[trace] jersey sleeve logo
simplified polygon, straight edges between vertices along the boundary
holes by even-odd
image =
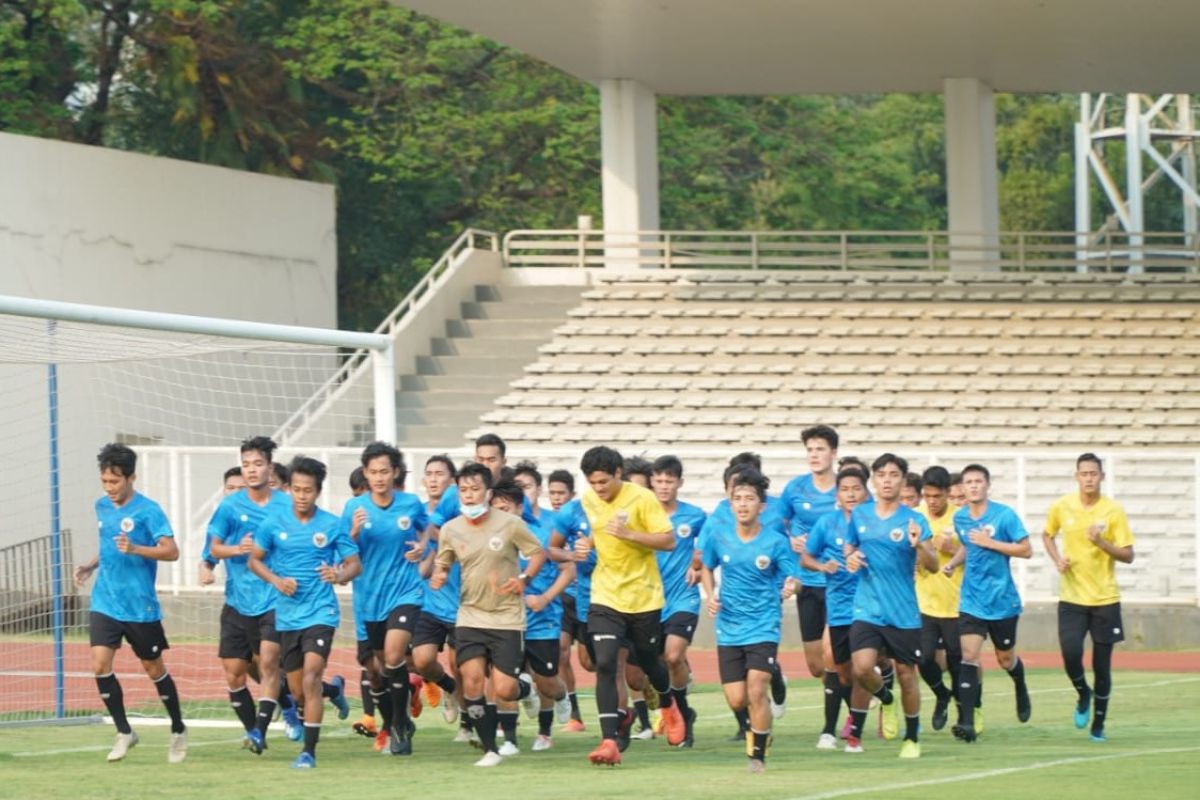
[[[813,505],[809,502],[803,502],[802,505],[802,509],[806,511],[807,511],[811,510],[812,506]]]
[[[503,540],[498,536],[494,536],[489,539],[487,546],[492,552],[497,552],[503,547]]]
[[[249,517],[245,514],[241,514],[243,515],[240,515],[240,521],[243,522],[248,522]]]
[[[770,560],[768,556],[764,555],[758,555],[754,562],[756,567],[760,570],[766,570],[770,564]]]
[[[408,531],[412,526],[412,519],[406,515],[398,518],[397,521],[397,527],[403,531]]]
[[[135,525],[134,520],[130,517],[124,517],[120,523],[120,529],[122,532],[127,534],[133,531]]]
[[[891,541],[898,544],[904,537],[904,530],[900,528],[895,528],[889,531],[888,536]]]
[[[730,555],[726,554],[722,556],[722,560],[725,564],[730,562]]]
[[[328,543],[328,536],[323,532],[317,532],[312,537],[312,542],[315,547],[320,548],[324,548]]]
[[[691,536],[692,530],[690,525],[686,523],[679,525],[676,531],[678,536],[681,538],[687,538]]]
[[[280,531],[278,535],[278,538],[282,541],[286,541],[288,537],[286,531]]]

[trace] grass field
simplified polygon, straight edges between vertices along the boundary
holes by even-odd
[[[743,747],[726,742],[734,723],[716,686],[698,686],[692,697],[698,713],[696,748],[686,751],[669,750],[663,740],[633,741],[621,768],[592,768],[584,758],[596,741],[592,699],[582,697],[589,733],[556,735],[554,750],[533,754],[528,749],[536,724],[521,718],[522,754],[491,770],[473,770],[476,751],[449,741],[454,731],[429,710],[419,721],[414,757],[402,759],[377,754],[328,713],[314,772],[287,769],[299,747],[273,732],[270,750],[259,758],[241,750],[234,729],[193,727],[189,735],[191,747],[186,764],[169,768],[166,761],[167,728],[135,723],[143,741],[124,762],[110,765],[103,760],[113,738],[110,725],[0,728],[0,797],[155,798],[355,798],[382,791],[425,800],[482,795],[533,800],[541,798],[796,798],[887,797],[893,800],[939,796],[982,798],[1030,798],[1196,797],[1200,771],[1200,675],[1124,671],[1117,673],[1107,743],[1094,744],[1069,721],[1074,694],[1059,671],[1033,670],[1029,676],[1034,706],[1033,720],[1023,727],[1014,719],[1011,683],[1002,675],[990,671],[985,682],[986,732],[974,746],[955,742],[949,732],[922,731],[923,758],[904,762],[896,758],[898,743],[869,738],[862,756],[813,750],[821,725],[821,690],[815,680],[792,680],[788,714],[775,725],[775,743],[764,775],[746,775]],[[922,707],[926,723],[933,703],[927,694]]]

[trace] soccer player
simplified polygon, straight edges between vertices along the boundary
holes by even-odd
[[[575,497],[575,483],[573,475],[567,470],[553,470],[547,478],[547,496],[553,511],[557,512],[567,503]]]
[[[966,500],[962,482],[962,474],[957,472],[950,474],[949,503],[956,507],[961,508],[966,505]]]
[[[921,752],[918,739],[920,694],[915,666],[919,662],[921,621],[914,583],[914,573],[918,560],[925,570],[937,569],[937,558],[928,542],[932,535],[923,516],[898,502],[909,464],[902,458],[887,452],[871,463],[876,502],[858,506],[852,513],[845,546],[847,571],[859,573],[850,638],[854,677],[859,686],[880,701],[883,738],[894,739],[900,730],[894,694],[876,669],[881,649],[886,649],[895,662],[905,716],[905,733],[900,758],[918,758]],[[864,704],[851,709],[853,724],[844,751],[862,752],[862,730],[867,712]]]
[[[676,547],[669,551],[657,551],[656,556],[665,594],[665,601],[661,617],[664,638],[664,656],[669,673],[672,692],[686,695],[690,671],[686,652],[693,639],[699,618],[700,592],[697,583],[699,576],[693,568],[694,553],[707,519],[705,512],[697,506],[678,500],[678,494],[684,483],[682,462],[673,455],[661,456],[652,463],[651,488],[669,518],[676,537]],[[680,747],[689,748],[694,745],[694,729],[695,711],[689,707],[685,717],[686,731]]]
[[[278,462],[272,462],[269,480],[269,485],[272,490],[286,493],[290,491],[290,469],[285,465]]]
[[[521,635],[525,628],[523,594],[531,578],[537,574],[546,558],[539,541],[519,517],[491,508],[489,499],[494,476],[488,465],[476,463],[465,466],[456,477],[461,515],[449,521],[440,532],[438,553],[430,586],[435,591],[445,585],[452,563],[461,564],[461,592],[455,632],[457,646],[456,655],[466,707],[485,752],[475,766],[492,768],[503,762],[496,745],[497,707],[484,703],[485,678],[489,668],[494,694],[498,700],[521,700],[531,696],[532,683],[519,677],[525,653]],[[522,555],[530,559],[527,568],[521,572],[518,559]]]
[[[233,493],[246,488],[246,483],[239,465],[227,469],[223,474],[222,495],[227,496]],[[215,571],[216,561],[212,559],[208,551],[207,541],[204,548],[205,557],[199,563],[199,584],[203,586],[212,585],[215,581]]]
[[[280,594],[275,604],[276,628],[280,633],[281,665],[286,674],[292,695],[303,703],[304,728],[303,749],[291,766],[295,768],[316,768],[315,754],[324,710],[324,673],[340,617],[339,604],[332,583],[346,584],[362,572],[357,546],[342,528],[337,516],[316,506],[327,473],[324,463],[300,455],[293,460],[289,469],[291,508],[274,507],[257,529],[248,568]]]
[[[279,636],[275,624],[275,591],[250,571],[248,562],[258,527],[272,509],[290,507],[287,495],[270,487],[276,443],[264,435],[244,440],[240,446],[241,468],[247,487],[223,498],[208,523],[205,558],[224,560],[226,570],[225,603],[221,613],[218,651],[228,684],[230,704],[246,732],[243,746],[259,755],[266,747],[266,733],[281,700],[282,678],[279,668]],[[303,734],[294,707],[283,712],[289,738]],[[256,670],[261,689],[257,713],[246,679]]]
[[[400,451],[388,443],[376,441],[367,445],[361,456],[361,464],[371,491],[349,501],[344,507],[341,519],[342,532],[357,544],[363,568],[363,575],[354,585],[354,591],[363,595],[360,605],[370,645],[381,668],[383,682],[374,686],[378,697],[386,690],[390,702],[379,704],[389,735],[389,748],[392,755],[410,755],[412,751],[411,735],[414,727],[409,717],[410,684],[407,663],[407,655],[424,599],[424,586],[419,567],[427,542],[424,532],[427,524],[425,506],[416,495],[395,490],[395,485],[405,467]]]
[[[626,708],[626,701],[631,700],[638,724],[637,731],[630,737],[642,740],[654,739],[655,731],[649,716],[649,704],[645,693],[646,679],[642,670],[628,660],[628,643],[623,641],[619,655],[618,674],[623,676],[624,686],[618,681],[619,707]],[[645,458],[639,455],[625,458],[623,462],[623,479],[649,490],[652,474],[652,464]],[[626,745],[624,737],[619,734],[618,740],[623,752]]]
[[[669,674],[660,652],[662,629],[660,615],[665,600],[654,551],[674,549],[675,537],[669,519],[652,492],[622,480],[622,460],[619,452],[607,447],[593,447],[584,454],[580,465],[590,487],[581,500],[591,535],[577,538],[574,549],[583,556],[594,548],[598,557],[592,577],[592,592],[588,623],[597,669],[596,697],[603,740],[589,756],[591,763],[615,765],[622,761],[617,739],[620,720],[617,688],[619,652],[622,638],[629,644],[631,660],[644,671],[653,689],[658,692],[669,745],[678,746],[686,736],[687,696],[671,690]]]
[[[952,728],[956,738],[971,743],[977,738],[976,705],[981,692],[982,672],[980,660],[984,640],[990,637],[999,663],[1014,682],[1018,720],[1024,724],[1031,716],[1031,706],[1022,663],[1015,650],[1018,620],[1022,609],[1021,599],[1011,575],[1009,561],[1011,557],[1031,558],[1032,550],[1028,535],[1019,517],[1012,508],[989,499],[990,473],[984,465],[970,464],[960,472],[967,505],[954,515],[955,529],[962,547],[942,569],[947,576],[961,563],[965,563],[960,595],[959,624],[962,659],[958,683],[962,722]]]
[[[936,701],[931,723],[934,731],[941,731],[946,724],[949,702],[957,691],[959,670],[962,658],[958,630],[958,613],[962,571],[959,567],[946,574],[942,570],[960,547],[954,528],[954,516],[959,509],[948,502],[949,474],[945,467],[933,466],[923,472],[921,493],[924,504],[919,509],[924,515],[932,533],[932,546],[938,558],[939,570],[932,573],[918,569],[916,576],[916,586],[922,621],[920,674],[934,694]],[[951,689],[945,686],[942,678],[943,666],[938,661],[939,650],[945,654],[945,668],[951,676]]]
[[[842,701],[861,708],[869,704],[869,697],[862,688],[853,683],[850,633],[854,612],[854,600],[859,575],[847,571],[844,546],[849,534],[853,510],[868,498],[866,473],[855,466],[840,470],[835,478],[837,508],[820,518],[808,533],[800,566],[810,570],[819,570],[826,574],[826,610],[833,669],[824,671],[824,726],[816,747],[820,750],[837,750],[837,723]],[[853,700],[851,686],[859,693]]]
[[[355,592],[352,597],[352,608],[355,622],[356,640],[356,659],[360,666],[360,694],[364,715],[351,727],[356,733],[376,740],[380,733],[375,720],[376,701],[372,689],[373,685],[379,684],[378,667],[366,630],[365,622],[361,609],[362,593]],[[353,497],[357,497],[370,491],[362,466],[358,466],[350,474],[348,482]],[[386,747],[386,732],[384,732],[385,741],[382,745]],[[382,750],[381,746],[376,748]]]
[[[901,491],[900,502],[907,507],[917,509],[922,501],[922,491],[923,483],[921,475],[914,472],[910,472],[906,475],[904,485]]]
[[[242,489],[246,488],[246,482],[242,475],[241,466],[234,466],[226,470],[223,477],[223,495],[226,496]]]
[[[569,719],[563,729],[566,732],[581,732],[585,730],[577,697],[575,674],[571,659],[572,646],[576,640],[576,633],[582,629],[585,635],[579,640],[581,644],[586,638],[586,626],[580,626],[577,610],[577,587],[580,575],[577,567],[576,580],[571,583],[561,597],[563,609],[559,641],[560,647],[559,673],[566,686],[571,710]],[[562,534],[561,523],[558,516],[567,505],[573,501],[575,496],[575,482],[572,473],[562,469],[552,471],[547,478],[547,495],[556,518],[556,529]],[[552,537],[552,545],[555,540],[565,545],[565,536],[558,538]]]
[[[74,580],[81,588],[93,573],[99,572],[90,599],[89,633],[93,670],[98,690],[118,732],[107,761],[121,761],[139,738],[128,723],[121,684],[113,671],[114,656],[123,639],[129,643],[152,682],[171,720],[168,763],[183,763],[187,753],[187,738],[177,689],[165,666],[162,653],[170,648],[161,622],[161,610],[155,587],[157,561],[175,561],[179,554],[169,522],[158,504],[134,490],[137,455],[126,445],[108,444],[97,455],[103,496],[94,503],[99,526],[99,555],[74,570]]]
[[[1104,475],[1101,459],[1093,453],[1085,453],[1077,459],[1075,475],[1079,492],[1063,495],[1050,508],[1043,537],[1045,547],[1061,576],[1058,611],[1059,640],[1065,670],[1078,694],[1073,723],[1080,730],[1088,725],[1090,706],[1094,698],[1090,735],[1091,741],[1106,742],[1105,726],[1112,685],[1111,662],[1114,645],[1125,640],[1115,570],[1115,562],[1130,564],[1134,559],[1134,541],[1124,510],[1117,502],[1100,494]],[[1092,638],[1094,690],[1088,687],[1083,662],[1084,639],[1090,634]]]
[[[770,741],[772,718],[768,696],[779,643],[782,614],[778,594],[780,584],[785,600],[798,588],[799,566],[786,538],[764,530],[760,517],[767,494],[768,480],[754,470],[743,470],[734,475],[731,505],[736,522],[732,528],[722,524],[711,525],[703,540],[703,580],[709,613],[716,618],[719,673],[725,698],[731,709],[748,711],[751,726],[746,738],[746,753],[749,758],[748,771],[755,773],[763,772]],[[713,570],[721,569],[720,594],[716,592]]]

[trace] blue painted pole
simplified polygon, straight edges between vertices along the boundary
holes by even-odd
[[[58,442],[58,380],[57,365],[51,362],[48,366],[48,386],[50,465],[51,539],[53,607],[52,624],[53,628],[55,712],[56,718],[63,718],[65,714],[65,674],[63,597],[64,593],[60,489],[60,476]],[[47,322],[49,336],[53,339],[57,322],[51,320]]]

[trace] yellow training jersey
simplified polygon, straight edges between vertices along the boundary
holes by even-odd
[[[623,613],[640,613],[661,609],[665,601],[655,550],[640,544],[616,538],[607,532],[608,523],[619,513],[627,514],[625,525],[627,529],[644,533],[671,533],[673,528],[669,518],[652,492],[626,480],[611,504],[602,500],[589,489],[582,499],[582,505],[588,519],[597,560],[591,579],[591,604],[605,606]]]
[[[939,570],[950,561],[959,546],[954,529],[953,518],[959,508],[949,503],[944,514],[936,518],[931,515],[923,502],[918,509],[925,517],[933,534],[931,542],[938,559],[939,572],[928,573],[918,561],[916,575],[916,591],[921,614],[941,618],[953,618],[959,616],[959,604],[960,590],[963,578],[963,566],[959,566],[949,578]],[[940,549],[946,541],[954,542],[954,552],[946,553]]]
[[[1061,556],[1070,560],[1071,567],[1060,576],[1060,600],[1080,605],[1091,606],[1108,605],[1119,601],[1119,591],[1115,574],[1115,559],[1090,541],[1086,533],[1093,524],[1103,525],[1102,538],[1117,547],[1131,546],[1134,541],[1124,510],[1117,502],[1102,496],[1090,507],[1085,508],[1077,492],[1061,497],[1051,505],[1046,522],[1045,533],[1053,538],[1058,537],[1057,544]]]

